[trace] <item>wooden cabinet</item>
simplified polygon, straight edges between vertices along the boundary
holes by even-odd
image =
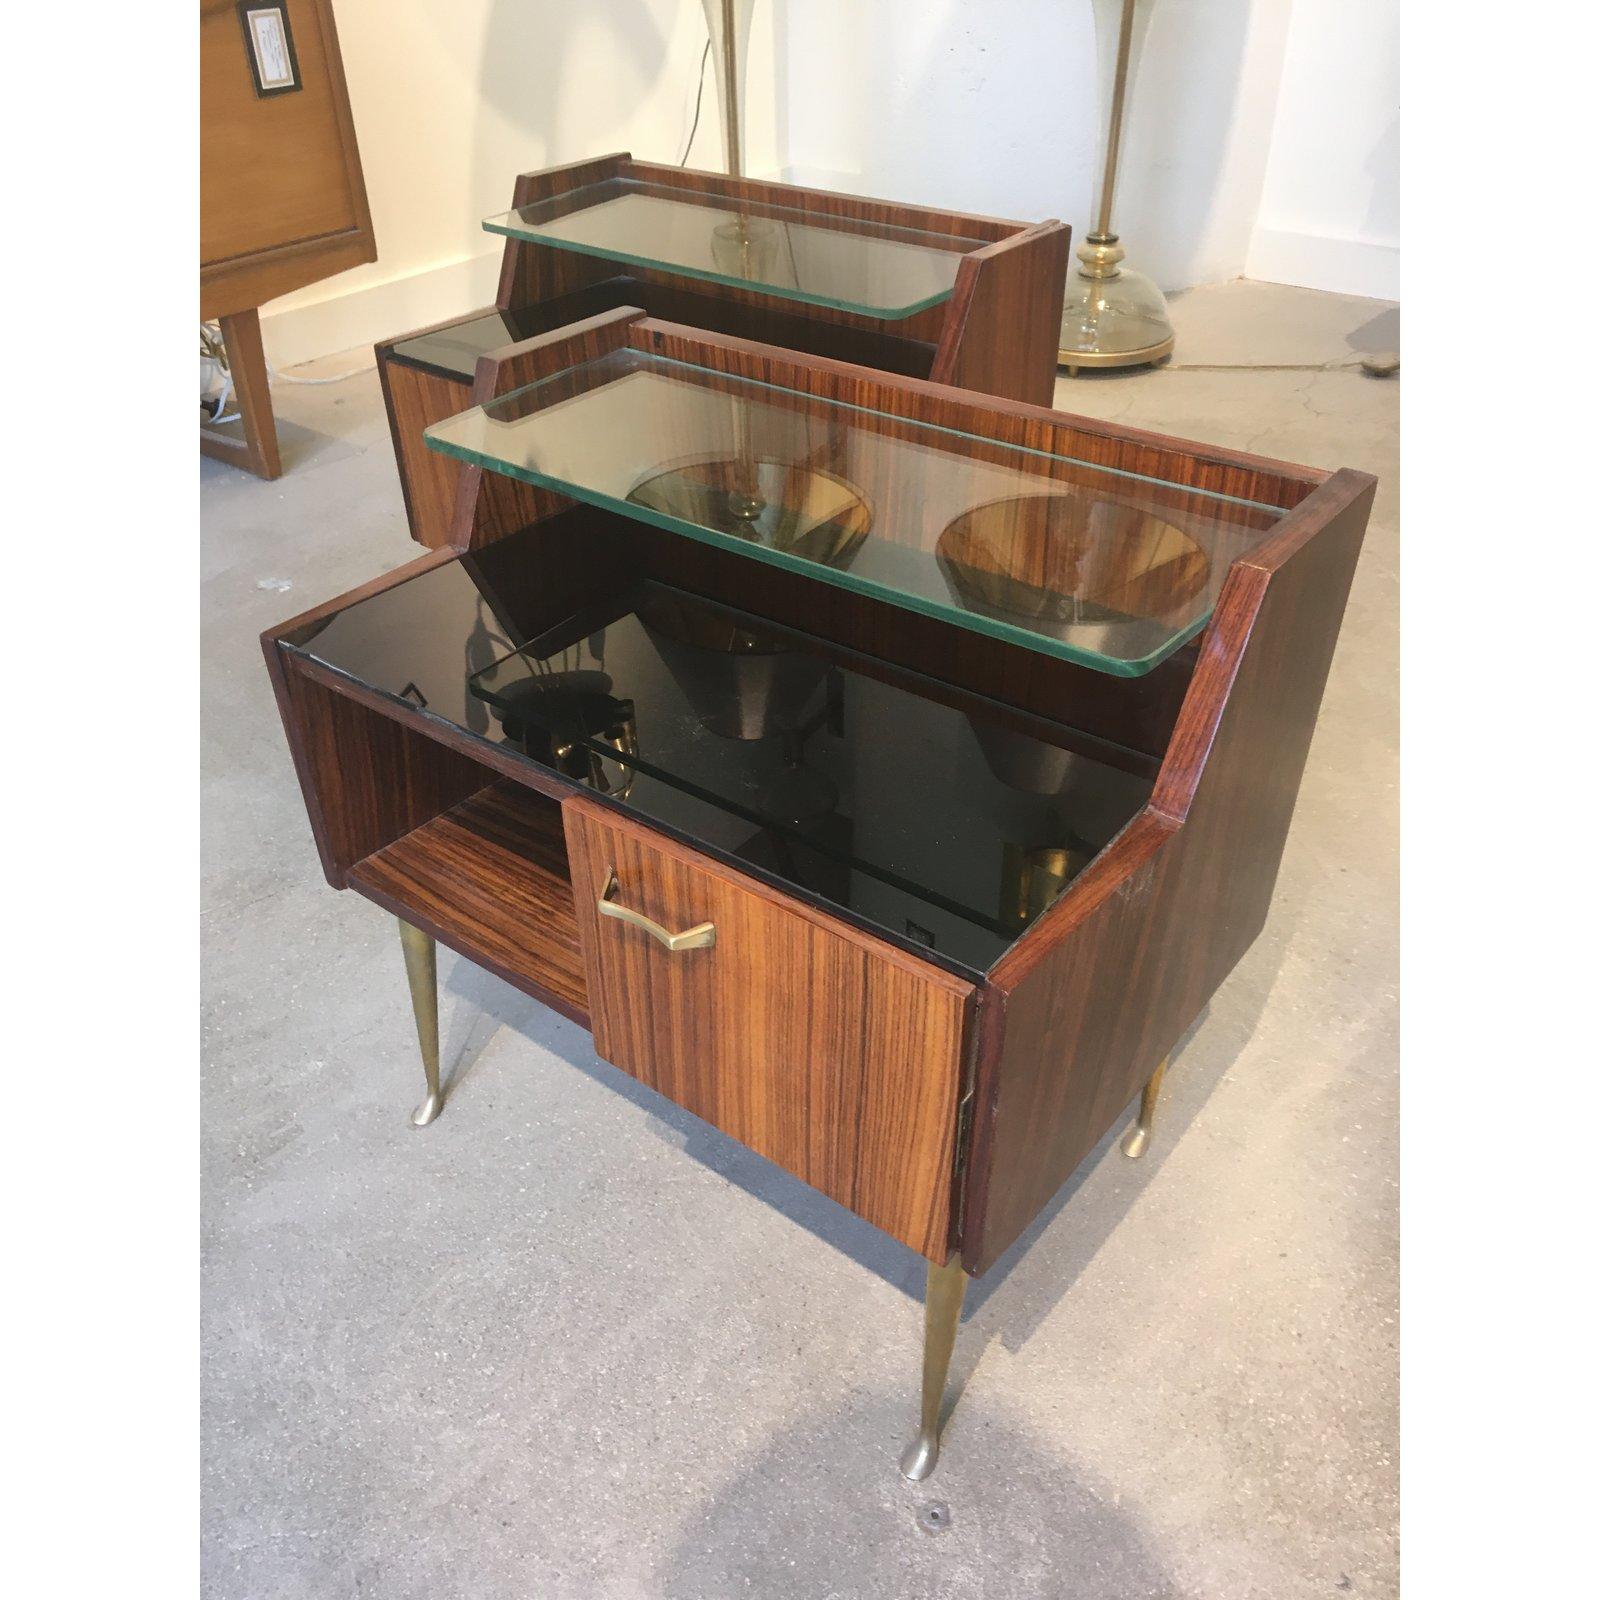
[[[242,435],[202,429],[202,450],[271,479],[281,468],[258,322],[259,305],[338,272],[376,259],[376,248],[330,0],[287,0],[283,7],[289,24],[300,87],[267,95],[258,95],[238,6],[232,0],[203,0],[200,9],[201,107],[201,318],[220,320],[242,418]]]
[[[434,434],[463,464],[451,545],[270,631],[263,641],[325,874],[592,1029],[595,1053],[922,1254],[931,1272],[922,1428],[904,1470],[923,1477],[936,1457],[939,1399],[964,1277],[993,1267],[1136,1100],[1131,1157],[1145,1149],[1164,1062],[1263,926],[1373,494],[1371,478],[1264,460],[779,350],[619,311],[485,357],[474,384],[480,411]],[[431,982],[406,934],[430,1089],[423,1122],[441,1106]]]

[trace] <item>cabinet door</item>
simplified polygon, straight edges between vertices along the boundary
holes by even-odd
[[[563,811],[597,1054],[928,1257],[941,1262],[947,1257],[958,1098],[971,986],[589,801],[574,797]],[[674,950],[661,936],[689,933]]]

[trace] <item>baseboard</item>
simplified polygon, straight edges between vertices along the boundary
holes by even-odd
[[[1400,251],[1398,246],[1258,227],[1252,233],[1244,275],[1255,280],[1284,283],[1364,297],[1392,300],[1400,299]]]
[[[497,247],[481,255],[454,261],[382,282],[337,291],[337,279],[329,281],[330,292],[314,300],[303,299],[305,291],[261,309],[261,326],[266,353],[274,366],[282,368],[377,341],[493,303],[502,253]]]

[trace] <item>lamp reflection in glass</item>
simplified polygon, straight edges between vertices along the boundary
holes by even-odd
[[[713,49],[718,59],[717,90],[723,130],[726,171],[732,179],[744,177],[743,131],[748,50],[754,0],[701,0]],[[780,250],[779,229],[771,220],[742,214],[713,228],[711,248],[718,270],[727,276],[762,283],[772,282]]]
[[[1195,604],[1211,580],[1211,563],[1197,541],[1170,523],[1130,503],[1059,491],[1005,498],[969,509],[951,522],[940,535],[935,554],[952,593],[968,609],[1096,652],[1114,644],[1116,653],[1130,659],[1140,654],[1140,630],[1149,631],[1153,646],[1168,637],[1172,616]]]
[[[835,568],[846,568],[872,526],[871,508],[861,493],[844,479],[824,469],[758,455],[749,428],[748,407],[740,397],[732,395],[733,455],[682,461],[647,477],[627,495],[631,502],[679,520]]]
[[[681,595],[657,591],[648,595],[638,609],[639,618],[666,667],[704,727],[719,737],[752,743],[776,736],[782,738],[783,766],[757,798],[762,815],[792,827],[804,827],[827,817],[837,806],[838,790],[830,778],[804,765],[806,737],[827,715],[817,704],[817,693],[830,676],[827,660],[786,647],[781,640]]]
[[[936,546],[937,560],[952,592],[968,610],[1093,650],[1128,656],[1141,654],[1141,629],[1149,632],[1152,645],[1167,637],[1172,614],[1195,606],[1210,585],[1211,563],[1194,538],[1137,505],[1059,490],[1002,499],[968,509],[943,529]],[[1002,858],[999,909],[1002,923],[1019,931],[1051,904],[1096,852],[1064,819],[1073,819],[1092,836],[1103,823],[1104,770],[1098,762],[989,718],[968,720],[986,765],[1007,788],[1051,802],[1028,826],[1024,843],[1007,844]]]
[[[1009,929],[1020,932],[1046,910],[1088,863],[1094,853],[1083,841],[1074,838],[1070,844],[1029,849],[1010,844],[1003,846],[1000,900],[1000,921]]]
[[[533,675],[497,683],[491,695],[480,681],[495,670],[473,675],[468,682],[474,696],[488,703],[509,744],[569,777],[619,799],[627,797],[636,776],[631,760],[637,756],[637,728],[634,701],[614,695],[612,678],[602,670],[553,668],[548,661],[523,655]],[[593,745],[606,744],[618,752],[619,761],[609,764]]]
[[[1112,226],[1112,208],[1124,115],[1132,87],[1153,0],[1094,0],[1099,65],[1104,162],[1095,209],[1095,225],[1077,252],[1078,265],[1068,273],[1057,360],[1074,376],[1080,367],[1109,368],[1149,364],[1165,358],[1173,349],[1174,333],[1164,296],[1152,279],[1123,265],[1125,252]]]

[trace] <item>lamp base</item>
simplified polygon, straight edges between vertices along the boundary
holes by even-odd
[[[1124,351],[1108,351],[1083,352],[1063,349],[1058,352],[1058,365],[1065,368],[1069,376],[1077,376],[1079,368],[1092,369],[1105,369],[1157,364],[1170,355],[1174,347],[1174,336],[1170,335],[1163,340],[1147,347]]]
[[[1122,252],[1114,238],[1104,241],[1092,238],[1080,254],[1091,270],[1077,269],[1068,279],[1057,360],[1074,377],[1080,368],[1101,369],[1154,364],[1172,352],[1175,338],[1164,297],[1152,279],[1119,265]]]

